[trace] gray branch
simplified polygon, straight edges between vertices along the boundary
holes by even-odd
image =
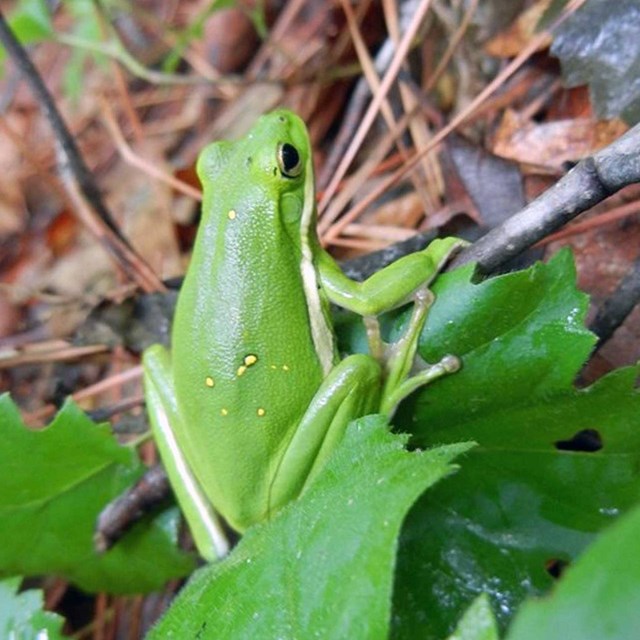
[[[640,182],[640,125],[636,125],[620,138],[591,157],[584,159],[552,187],[519,212],[478,240],[475,244],[464,251],[454,260],[452,267],[475,261],[480,272],[487,274],[579,215],[627,185]]]

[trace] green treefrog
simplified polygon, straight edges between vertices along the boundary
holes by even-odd
[[[203,187],[202,216],[191,262],[179,296],[173,326],[171,351],[154,344],[143,355],[145,393],[155,439],[175,493],[184,512],[201,555],[209,561],[225,553],[225,541],[221,535],[217,512],[238,532],[272,516],[307,487],[339,443],[350,420],[376,412],[391,415],[398,402],[416,388],[459,367],[459,360],[452,355],[411,375],[418,336],[433,296],[426,287],[461,241],[454,238],[438,239],[425,249],[402,258],[360,284],[348,278],[320,244],[315,230],[316,215],[312,153],[306,127],[295,114],[282,109],[261,117],[245,138],[235,142],[216,142],[206,147],[199,156],[197,171]],[[371,353],[339,357],[329,311],[330,301],[365,317]],[[381,341],[376,315],[413,300],[413,313],[402,339],[388,346]]]

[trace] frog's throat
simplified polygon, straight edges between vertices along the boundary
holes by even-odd
[[[313,253],[310,243],[310,227],[314,221],[315,201],[314,178],[311,155],[309,155],[305,172],[304,203],[300,226],[301,240],[301,273],[314,346],[325,376],[332,369],[334,353],[334,338],[333,333],[327,322],[326,315],[323,311],[318,284],[318,276],[313,259]]]

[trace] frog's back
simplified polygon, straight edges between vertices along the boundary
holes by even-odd
[[[274,473],[280,457],[323,378],[327,364],[318,353],[317,343],[334,345],[331,330],[324,321],[311,323],[309,308],[319,304],[317,282],[309,282],[315,275],[300,229],[305,203],[304,190],[270,170],[282,141],[270,134],[266,141],[250,140],[210,148],[216,175],[209,184],[206,180],[202,220],[192,260],[198,267],[189,271],[179,299],[172,348],[180,357],[174,359],[174,380],[180,398],[190,398],[178,408],[186,425],[199,425],[183,435],[182,447],[196,469],[216,469],[209,476],[199,478],[215,506],[239,529],[269,513],[268,480]],[[247,495],[228,495],[228,491],[242,492]],[[246,480],[237,483],[239,473]]]

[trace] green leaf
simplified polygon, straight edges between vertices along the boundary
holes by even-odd
[[[402,447],[407,437],[390,434],[382,416],[370,416],[351,424],[342,442],[323,470],[302,497],[282,510],[273,521],[250,529],[230,556],[222,562],[210,565],[198,571],[181,593],[168,613],[148,636],[149,640],[173,637],[258,638],[333,638],[374,639],[387,637],[397,536],[405,513],[421,491],[452,471],[451,459],[467,450],[470,445],[460,444],[410,454]]]
[[[495,618],[492,611],[489,599],[486,594],[481,594],[474,601],[465,612],[454,633],[447,640],[499,640],[498,630]]]
[[[15,35],[21,43],[25,45],[44,40],[51,37],[53,33],[53,27],[51,21],[50,12],[47,6],[46,0],[21,0],[9,19],[9,23]]]
[[[21,0],[16,7],[9,18],[8,23],[18,41],[23,45],[33,44],[50,38],[53,33],[53,28],[51,23],[49,11],[45,0]],[[6,51],[2,45],[0,45],[0,64],[3,63],[6,57]]]
[[[577,562],[564,573],[557,587],[551,596],[542,600],[526,602],[517,616],[508,636],[508,640],[618,640],[626,640],[638,637],[640,626],[640,556],[638,545],[640,538],[640,507],[636,507],[604,532],[587,550]]]
[[[35,640],[39,639],[56,640],[67,637],[62,634],[62,627],[64,620],[59,616],[51,612],[43,610],[43,598],[41,590],[30,590],[18,593],[21,578],[10,578],[0,582],[0,637],[13,640]]]
[[[86,590],[131,593],[158,589],[169,579],[184,575],[193,568],[193,559],[176,548],[177,512],[165,512],[141,522],[108,553],[99,556],[93,549],[93,531],[98,514],[105,505],[138,479],[144,470],[134,451],[119,445],[106,425],[95,425],[71,402],[67,402],[50,426],[40,431],[25,429],[16,407],[6,394],[0,400],[0,506],[0,571],[5,575],[59,574]]]
[[[583,325],[588,299],[575,288],[575,272],[570,254],[563,251],[546,264],[472,285],[470,267],[440,276],[434,285],[437,300],[430,314],[421,347],[423,355],[432,362],[448,352],[462,356],[463,370],[419,391],[401,410],[394,421],[404,431],[412,429],[417,447],[474,439],[480,445],[469,454],[460,473],[437,487],[416,504],[409,515],[401,539],[394,605],[395,635],[399,638],[440,638],[450,632],[462,609],[481,592],[488,592],[503,626],[525,596],[546,590],[554,581],[546,567],[575,558],[604,526],[636,501],[640,488],[640,395],[635,387],[639,368],[619,369],[586,389],[576,389],[573,383],[595,340]],[[583,450],[566,450],[579,447],[580,434],[587,445]]]

